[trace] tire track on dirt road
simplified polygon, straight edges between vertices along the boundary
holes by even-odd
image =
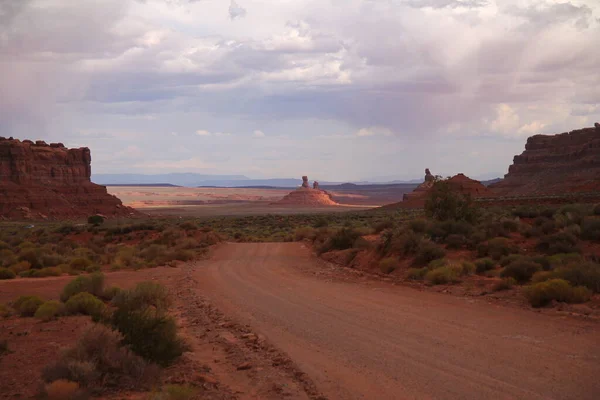
[[[385,284],[371,287],[350,282],[325,281],[307,272],[321,268],[309,251],[299,243],[221,244],[209,260],[199,262],[192,273],[197,283],[197,290],[226,314],[250,325],[291,357],[316,384],[319,391],[334,399],[600,399],[600,324],[561,317],[542,315],[526,310],[500,307],[478,302],[470,303],[461,298]]]

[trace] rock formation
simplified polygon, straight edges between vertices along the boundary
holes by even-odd
[[[67,149],[60,143],[48,144],[42,141],[19,140],[0,137],[0,218],[25,219],[76,217],[85,217],[98,213],[106,216],[129,215],[136,212],[134,210],[123,206],[119,199],[109,194],[104,186],[96,185],[90,181],[91,171],[91,156],[89,148]]]
[[[311,207],[332,206],[339,205],[332,198],[330,194],[324,190],[319,189],[318,181],[313,183],[313,188],[309,188],[308,179],[306,176],[302,176],[303,181],[302,186],[288,194],[283,199],[273,204],[280,206],[296,206]]]
[[[489,186],[490,190],[497,196],[520,196],[559,195],[571,193],[588,193],[600,191],[600,124],[596,123],[594,127],[582,129],[555,135],[536,135],[528,138],[524,153],[516,156],[503,181]]]
[[[460,173],[456,175],[446,180],[446,181],[454,191],[471,196],[475,198],[489,196],[490,194],[488,188],[486,187],[478,181],[469,178],[463,174]],[[432,188],[435,181],[442,178],[433,176],[427,168],[424,182],[411,192],[404,195],[402,205],[406,207],[422,207],[425,203],[425,201]]]

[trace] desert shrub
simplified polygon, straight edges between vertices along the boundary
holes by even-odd
[[[354,229],[348,228],[342,228],[333,235],[330,239],[330,245],[331,249],[336,250],[343,250],[351,248],[356,240],[360,235]]]
[[[430,271],[431,270],[443,267],[448,265],[449,264],[449,260],[448,260],[444,258],[440,259],[434,260],[428,263],[427,267]]]
[[[459,281],[460,271],[457,269],[450,266],[445,266],[429,271],[425,276],[425,280],[431,284],[435,285],[442,284],[455,283]]]
[[[0,251],[0,267],[9,267],[17,263],[18,261],[16,256],[12,250],[8,249],[3,249],[1,250]]]
[[[501,276],[506,278],[510,277],[514,278],[517,282],[522,283],[528,282],[532,278],[533,274],[541,269],[540,265],[532,261],[524,259],[525,260],[517,260],[512,262],[505,267],[501,274]]]
[[[512,288],[516,283],[515,279],[510,277],[509,278],[503,279],[499,281],[493,285],[492,289],[494,292],[508,290]]]
[[[65,380],[61,379],[50,383],[46,385],[44,389],[45,393],[45,398],[48,400],[82,400],[87,398],[86,394],[81,390],[78,383]]]
[[[445,257],[446,253],[443,248],[431,242],[424,241],[422,242],[416,255],[414,261],[415,265],[426,265],[432,261]]]
[[[389,257],[382,259],[379,263],[379,268],[382,273],[388,274],[392,272],[398,268],[399,266],[399,261],[394,257]]]
[[[575,253],[580,252],[577,246],[577,239],[574,235],[567,232],[559,232],[554,234],[545,236],[541,238],[537,246],[538,250],[548,254],[569,253]]]
[[[57,301],[47,301],[39,306],[37,310],[34,315],[35,318],[40,319],[44,321],[48,321],[54,319],[59,316],[64,315],[65,311],[65,305]]]
[[[553,271],[553,276],[557,278],[563,279],[575,286],[584,286],[596,293],[600,293],[600,264],[592,262],[584,262],[580,263],[573,263],[566,266],[560,267]]]
[[[584,260],[582,255],[578,253],[559,253],[547,257],[547,261],[551,267],[547,269],[554,269],[559,267],[568,265],[574,263],[583,262]]]
[[[56,361],[45,367],[42,373],[42,377],[45,382],[54,382],[60,380],[65,380],[76,382],[83,387],[87,388],[94,393],[102,393],[108,389],[123,388],[148,388],[156,382],[159,372],[157,367],[149,364],[122,345],[123,338],[119,333],[101,325],[94,325],[82,334],[75,346],[64,351]]]
[[[32,276],[35,277],[45,277],[56,276],[60,276],[62,275],[62,271],[60,268],[56,267],[47,267],[39,270],[33,270]]]
[[[591,296],[591,291],[584,287],[573,287],[566,280],[560,279],[553,279],[551,280],[534,284],[525,289],[525,296],[533,307],[543,307],[553,301],[571,303],[581,303],[589,300]]]
[[[585,218],[581,226],[581,238],[588,240],[600,241],[600,218],[593,218],[587,217],[589,218]]]
[[[0,303],[0,318],[6,318],[12,315],[12,310],[8,305]]]
[[[89,293],[85,292],[81,292],[74,295],[65,303],[66,309],[70,314],[78,314],[89,315],[94,317],[98,317],[104,312],[105,306],[103,302],[95,296]]]
[[[471,262],[467,261],[462,261],[461,263],[462,271],[462,275],[471,275],[475,273],[477,268],[475,264]]]
[[[301,227],[296,229],[295,234],[295,240],[297,241],[301,241],[307,239],[311,241],[313,241],[316,237],[316,231],[314,228],[310,227]]]
[[[118,296],[121,291],[121,288],[114,286],[109,287],[111,288],[105,288],[102,293],[100,297],[102,299],[106,301],[111,301],[117,296]]]
[[[470,196],[466,196],[452,189],[451,185],[444,181],[439,181],[434,183],[429,193],[425,202],[425,211],[428,216],[439,221],[454,220],[462,220],[470,222],[474,222],[478,216],[478,211],[473,202]]]
[[[72,269],[79,270],[86,270],[89,266],[93,265],[91,260],[87,258],[80,257],[72,260],[71,260],[70,264],[69,264]]]
[[[516,260],[524,258],[523,257],[523,256],[519,254],[511,254],[506,256],[505,256],[500,259],[499,264],[503,267],[504,267]]]
[[[16,274],[10,269],[2,267],[0,267],[0,280],[14,279],[16,276]]]
[[[140,309],[138,305],[127,302],[119,304],[112,317],[112,325],[123,334],[125,343],[137,354],[146,359],[163,366],[169,365],[174,361],[187,349],[185,343],[177,334],[177,326],[174,319],[155,309],[151,308]]]
[[[34,248],[27,248],[22,250],[18,257],[20,261],[25,261],[30,264],[31,268],[38,269],[42,268],[43,264],[41,258],[41,253],[40,249]]]
[[[36,313],[37,309],[44,303],[44,300],[37,296],[20,296],[13,304],[13,308],[18,311],[20,315],[25,317],[32,316]]]
[[[78,293],[85,292],[92,294],[95,296],[100,296],[103,294],[104,284],[104,275],[100,273],[95,273],[88,276],[79,276],[69,283],[64,287],[60,297],[61,301],[65,302]]]
[[[414,219],[409,222],[408,225],[410,229],[411,230],[416,233],[425,233],[428,229],[430,223],[426,220],[421,218],[417,219]]]
[[[467,238],[463,235],[459,234],[452,234],[447,237],[446,236],[445,243],[446,243],[448,248],[453,249],[459,249],[464,246],[467,242]]]
[[[600,204],[599,204],[595,205],[595,206],[593,210],[593,214],[597,216],[600,216]]]
[[[65,261],[64,257],[58,254],[43,254],[41,257],[41,261],[43,266],[46,267],[54,267],[58,265],[63,264]]]
[[[165,310],[172,304],[167,290],[163,285],[152,282],[140,282],[133,290],[122,290],[113,298],[113,304],[118,307],[133,307],[133,305],[137,305],[138,309],[143,309],[147,307],[153,307],[161,310]]]
[[[552,271],[538,271],[533,274],[531,281],[533,283],[537,283],[546,281],[551,279],[554,277]]]
[[[529,260],[538,264],[539,264],[544,271],[547,271],[551,269],[551,265],[549,260],[548,257],[542,256],[543,255],[539,255],[535,256],[531,256],[530,255]]]
[[[160,392],[152,394],[149,400],[189,400],[194,399],[198,391],[197,389],[191,386],[183,385],[165,385]]]
[[[373,226],[373,229],[374,233],[378,234],[384,231],[385,230],[392,229],[394,226],[394,222],[391,220],[386,220],[378,222]]]
[[[358,250],[367,250],[372,248],[373,246],[372,242],[371,242],[363,237],[358,237],[360,238],[357,238],[353,245],[353,249]]]
[[[491,270],[495,268],[496,264],[496,262],[490,258],[482,258],[475,261],[476,271],[479,274],[481,274]]]
[[[422,267],[424,268],[410,268],[408,271],[407,275],[407,279],[414,280],[422,280],[426,277],[425,276],[429,271],[430,270],[426,267]]]
[[[513,211],[513,215],[522,218],[535,218],[539,215],[539,211],[531,207],[523,206],[521,206],[514,210]]]
[[[504,256],[506,256],[514,252],[514,246],[511,245],[509,239],[497,237],[490,240],[486,243],[483,243],[478,246],[478,257],[484,257],[488,256],[496,260],[500,260]]]
[[[175,249],[172,253],[171,255],[172,259],[180,261],[189,261],[195,258],[196,255],[193,251],[184,249]]]

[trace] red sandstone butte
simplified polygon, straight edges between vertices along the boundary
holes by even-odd
[[[332,206],[338,205],[327,191],[319,189],[318,181],[313,183],[313,189],[309,187],[307,176],[303,176],[303,182],[302,186],[287,195],[279,201],[272,204],[279,206],[298,206],[309,207]]]
[[[60,143],[48,144],[42,141],[19,140],[0,137],[0,219],[32,219],[84,217],[94,214],[101,214],[108,217],[117,216],[129,216],[138,212],[123,205],[119,199],[107,193],[106,187],[91,183],[91,156],[89,148],[67,149]]]
[[[581,129],[555,135],[536,135],[528,138],[524,153],[516,156],[503,181],[488,186],[495,196],[518,196],[561,195],[571,193],[596,193],[600,191],[600,124],[596,123],[594,127]]]

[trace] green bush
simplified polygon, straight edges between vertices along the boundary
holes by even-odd
[[[105,307],[104,303],[99,299],[95,296],[87,292],[81,292],[74,295],[65,303],[66,309],[69,314],[78,314],[89,315],[95,317],[101,316],[104,311]]]
[[[380,221],[376,223],[373,227],[373,229],[374,233],[378,234],[384,231],[385,230],[392,229],[394,226],[394,222],[391,220],[383,220],[385,221]]]
[[[459,282],[460,271],[450,266],[445,266],[429,271],[425,276],[425,280],[434,285],[443,284],[454,283]]]
[[[42,370],[42,379],[46,382],[54,382],[60,380],[65,380],[76,382],[95,394],[99,394],[117,389],[148,389],[158,382],[160,370],[156,366],[149,364],[122,345],[123,337],[118,333],[102,325],[94,325],[83,333],[74,346],[60,353],[57,359]]]
[[[16,276],[16,274],[10,269],[2,267],[0,267],[0,280],[14,279]]]
[[[171,300],[167,290],[163,285],[152,282],[140,282],[133,290],[122,290],[113,298],[113,304],[118,307],[124,306],[132,307],[136,304],[139,310],[149,307],[153,307],[160,310],[166,310],[171,304]]]
[[[508,290],[512,288],[516,283],[515,279],[513,278],[506,278],[498,282],[493,285],[492,289],[494,292]]]
[[[12,308],[5,304],[0,303],[0,318],[6,318],[13,314],[11,313],[13,312]]]
[[[100,298],[106,301],[111,301],[116,297],[118,296],[121,291],[121,288],[114,286],[112,286],[112,287],[104,289],[102,294]]]
[[[302,241],[306,239],[312,241],[316,240],[315,239],[317,234],[315,229],[311,227],[301,227],[296,229],[295,234],[295,240],[298,241]]]
[[[566,266],[560,267],[553,271],[553,276],[567,281],[576,286],[584,286],[596,293],[600,293],[600,264],[592,262],[584,262],[582,263],[573,263]]]
[[[489,258],[482,258],[475,261],[476,271],[478,274],[482,274],[495,268],[497,263],[493,260]]]
[[[38,309],[44,302],[44,300],[37,296],[20,296],[13,304],[13,308],[18,311],[20,315],[26,317],[34,315]]]
[[[353,229],[349,228],[342,228],[333,235],[330,239],[330,248],[333,250],[343,250],[347,249],[352,248],[355,241],[361,235]]]
[[[478,257],[490,257],[496,260],[499,260],[503,257],[515,252],[515,248],[511,244],[509,240],[505,238],[498,237],[490,240],[486,243],[480,244],[478,248]]]
[[[523,258],[523,256],[519,254],[512,254],[505,256],[500,259],[499,263],[503,268],[514,261],[518,260]]]
[[[445,240],[445,244],[446,243],[448,248],[453,249],[459,249],[463,247],[467,242],[467,238],[463,235],[459,234],[452,234],[448,236],[447,236]]]
[[[389,257],[382,259],[379,263],[379,267],[381,272],[387,274],[389,274],[395,270],[399,267],[399,261],[394,257]]]
[[[34,277],[45,277],[56,276],[60,276],[62,275],[62,271],[60,268],[56,267],[48,267],[38,270],[34,270],[33,274],[31,275]]]
[[[537,245],[537,249],[542,252],[552,255],[562,253],[575,253],[579,252],[577,245],[578,240],[576,236],[570,233],[566,232],[558,232],[558,233],[542,237]]]
[[[426,242],[422,242],[416,255],[414,261],[415,265],[426,265],[435,260],[445,257],[446,253],[443,248],[431,242],[424,241]]]
[[[88,218],[88,224],[91,224],[97,226],[103,223],[104,221],[104,217],[100,215],[93,215],[89,217]]]
[[[585,218],[581,226],[581,237],[587,240],[600,241],[600,218],[593,218],[587,217],[589,218]]]
[[[9,269],[14,272],[14,273],[19,275],[23,272],[28,270],[32,267],[30,263],[25,261],[21,261],[11,265]]]
[[[531,285],[525,289],[525,296],[533,307],[543,307],[553,301],[572,303],[582,303],[589,300],[591,296],[591,291],[584,287],[573,287],[566,280],[558,279],[553,279],[551,280]]]
[[[61,301],[65,302],[78,293],[85,292],[92,294],[95,296],[100,296],[103,294],[104,284],[104,275],[100,273],[95,273],[88,276],[79,276],[65,286],[60,297]]]
[[[436,181],[433,185],[426,199],[424,208],[427,216],[440,221],[455,220],[461,220],[469,222],[474,222],[478,217],[478,211],[473,202],[470,196],[466,196],[459,192],[453,189],[451,185],[445,181]]]
[[[39,306],[37,310],[34,315],[35,318],[40,319],[44,321],[48,321],[56,318],[59,316],[64,315],[65,311],[65,305],[57,301],[47,301]]]
[[[124,338],[124,343],[128,345],[131,350],[142,357],[163,366],[169,365],[179,357],[187,348],[184,342],[177,334],[177,326],[174,319],[157,310],[151,308],[147,308],[140,310],[138,304],[122,303],[118,307],[113,314],[112,321],[113,326],[123,334]]]
[[[471,275],[475,273],[477,268],[475,264],[471,262],[467,261],[463,261],[461,262],[462,270],[462,275]]]
[[[428,220],[422,219],[414,219],[409,222],[408,225],[411,230],[416,233],[424,233],[427,231],[430,224]]]
[[[148,400],[190,400],[196,398],[198,390],[192,386],[182,385],[166,385],[161,391],[152,395]]]
[[[428,272],[429,272],[429,270],[426,266],[422,268],[411,268],[409,269],[407,274],[407,278],[411,280],[423,280]]]
[[[526,283],[532,278],[533,274],[542,269],[538,263],[524,259],[525,260],[517,260],[512,262],[505,267],[501,274],[501,276],[506,278],[510,277],[514,278],[517,282],[522,283]]]
[[[25,261],[30,264],[31,268],[38,269],[42,268],[43,264],[41,258],[41,250],[36,248],[27,248],[23,249],[19,255],[19,261]]]
[[[92,261],[86,258],[80,257],[72,260],[71,260],[70,264],[69,264],[72,269],[76,270],[80,270],[84,271],[85,270],[90,266],[92,265]]]

